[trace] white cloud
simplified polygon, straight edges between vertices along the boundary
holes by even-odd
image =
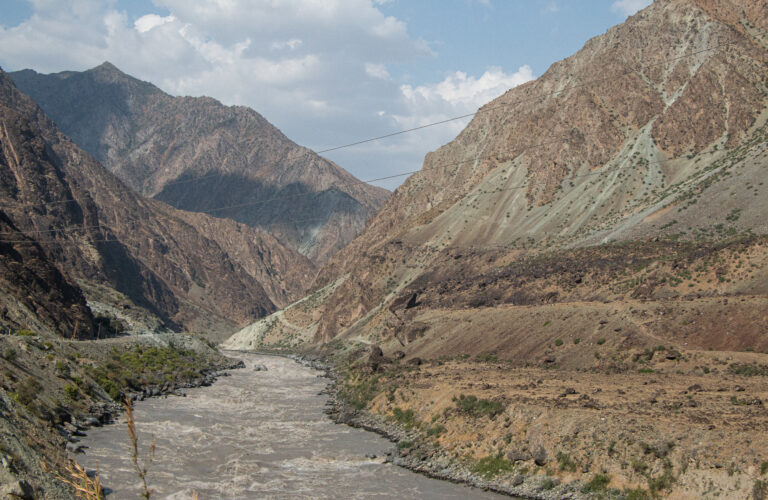
[[[499,67],[490,68],[478,78],[470,76],[463,72],[459,71],[449,75],[442,81],[436,84],[415,86],[406,85],[400,86],[405,101],[409,103],[409,108],[425,112],[419,120],[424,120],[423,115],[430,115],[450,113],[457,114],[471,112],[510,89],[534,78],[532,69],[526,65],[519,68],[517,72],[511,73],[506,73]]]
[[[135,29],[141,33],[146,32],[158,26],[175,21],[175,17],[171,15],[163,17],[155,14],[147,14],[137,19],[134,23]]]
[[[469,112],[533,76],[528,66],[511,73],[492,67],[479,77],[458,71],[431,85],[412,81],[409,86],[389,74],[394,65],[434,56],[427,42],[410,34],[404,21],[384,14],[377,7],[388,0],[152,0],[155,5],[168,11],[164,17],[150,11],[133,22],[114,0],[33,0],[34,15],[16,27],[0,29],[0,65],[11,71],[29,67],[42,72],[88,69],[108,60],[130,75],[152,82],[173,95],[209,95],[227,104],[250,105],[301,145],[321,149]],[[452,139],[465,123],[458,122],[336,153],[331,158],[363,179],[419,168],[425,153]]]
[[[303,40],[296,38],[292,38],[284,41],[275,41],[270,44],[270,48],[274,50],[282,50],[284,49],[295,50],[303,44]]]
[[[611,10],[625,16],[630,16],[642,9],[650,5],[654,0],[617,0],[611,5]]]
[[[384,64],[372,63],[365,63],[365,72],[370,76],[379,79],[387,80],[391,78]]]

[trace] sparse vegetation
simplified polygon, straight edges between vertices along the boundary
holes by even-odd
[[[503,472],[508,472],[514,470],[514,464],[509,460],[500,455],[484,457],[480,459],[471,467],[471,471],[488,479],[496,476]]]
[[[24,406],[28,406],[36,399],[38,394],[42,388],[41,384],[33,377],[27,377],[18,387],[14,395],[14,399],[15,399]]]
[[[599,492],[604,491],[610,483],[610,477],[604,474],[595,474],[591,480],[587,483],[586,483],[582,489],[582,492],[586,493]]]
[[[393,410],[393,415],[392,417],[395,422],[407,428],[417,427],[418,423],[415,419],[414,412],[412,409],[403,410],[396,406]]]
[[[728,366],[728,372],[732,374],[738,375],[749,376],[768,376],[768,365],[761,365],[742,363],[733,363]]]
[[[201,367],[207,366],[207,359],[204,355],[171,344],[167,347],[138,345],[121,352],[114,348],[107,361],[88,369],[88,373],[113,399],[120,400],[125,389],[139,390],[143,387],[160,385],[173,381],[190,381],[201,376]]]
[[[504,411],[504,405],[499,401],[493,401],[486,399],[478,399],[475,395],[466,396],[462,394],[458,398],[454,397],[453,400],[455,402],[457,409],[463,413],[476,417],[486,416],[493,418]]]
[[[574,472],[577,470],[577,465],[575,461],[567,454],[562,452],[558,452],[557,457],[558,464],[561,471]]]

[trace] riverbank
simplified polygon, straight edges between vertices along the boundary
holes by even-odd
[[[75,498],[74,492],[58,478],[70,478],[67,466],[85,450],[80,441],[87,430],[112,422],[122,411],[121,401],[125,397],[136,400],[173,394],[182,396],[187,388],[210,385],[220,376],[242,364],[226,358],[200,339],[186,335],[169,333],[119,337],[96,341],[73,341],[35,335],[32,331],[0,338],[0,465],[0,497],[64,499]]]
[[[350,387],[345,382],[345,376],[330,363],[314,357],[286,354],[285,356],[301,364],[323,372],[332,381],[324,392],[328,399],[326,414],[337,424],[343,424],[373,432],[391,441],[395,445],[386,457],[387,462],[434,479],[463,484],[476,488],[512,497],[537,500],[572,499],[591,498],[580,490],[585,487],[580,481],[561,485],[558,479],[519,472],[501,479],[490,477],[482,472],[472,470],[472,464],[467,461],[458,460],[441,448],[437,442],[429,439],[434,433],[414,425],[395,421],[380,414],[358,408],[344,394]]]
[[[387,460],[426,475],[526,498],[614,498],[637,499],[666,498],[692,499],[712,496],[723,498],[764,498],[768,487],[768,443],[764,432],[768,419],[763,402],[768,394],[768,380],[762,374],[758,354],[709,351],[663,351],[644,353],[636,361],[639,368],[619,372],[608,370],[568,370],[517,365],[495,359],[458,358],[408,362],[384,358],[375,348],[333,359],[309,354],[310,365],[328,370],[334,382],[328,391],[331,401],[328,413],[336,421],[376,432],[398,444]]]

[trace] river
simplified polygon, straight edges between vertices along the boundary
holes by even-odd
[[[335,499],[344,498],[492,499],[500,496],[457,484],[431,479],[384,462],[381,458],[393,445],[376,434],[333,423],[323,412],[327,398],[318,394],[328,382],[318,371],[302,366],[286,358],[231,352],[232,357],[244,360],[247,368],[231,371],[230,377],[221,377],[213,386],[188,390],[187,397],[152,398],[135,404],[136,424],[140,440],[140,454],[144,457],[152,439],[156,440],[155,461],[149,466],[148,483],[154,493],[152,498],[187,499],[197,494],[200,500],[265,498],[276,499],[319,498]],[[98,467],[109,500],[140,498],[140,483],[130,461],[130,447],[124,421],[91,430],[81,443],[89,447],[77,460],[89,469]],[[264,364],[268,371],[253,371],[256,364]]]

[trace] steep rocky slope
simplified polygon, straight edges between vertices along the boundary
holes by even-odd
[[[29,69],[10,74],[22,91],[30,95],[56,123],[61,130],[140,194],[161,200],[177,208],[229,218],[267,231],[313,260],[322,262],[349,242],[381,206],[388,194],[385,190],[361,183],[341,168],[291,141],[254,110],[244,107],[228,107],[211,98],[172,97],[154,86],[125,75],[108,62],[88,71],[41,75]]]
[[[746,230],[765,234],[768,198],[761,186],[765,161],[768,40],[763,1],[725,2],[662,0],[589,42],[576,55],[555,64],[540,79],[514,89],[483,107],[466,129],[454,141],[427,156],[422,170],[397,189],[367,229],[323,268],[316,283],[319,288],[343,275],[348,277],[322,305],[316,340],[329,340],[374,311],[381,311],[421,276],[419,287],[442,282],[426,279],[422,273],[432,265],[471,269],[469,279],[491,266],[481,256],[468,263],[462,255],[501,252],[508,260],[543,250],[668,236],[714,241]]]
[[[32,100],[18,91],[5,73],[0,73],[0,189],[2,193],[3,237],[3,279],[10,284],[4,288],[4,317],[12,327],[34,326],[25,316],[34,315],[51,330],[66,335],[89,336],[97,330],[77,282],[106,285],[160,318],[170,327],[227,329],[254,320],[299,294],[314,270],[310,262],[296,252],[283,247],[277,240],[243,225],[198,214],[189,214],[135,194],[61,133]],[[99,302],[104,296],[89,296],[89,301]]]
[[[768,196],[764,187],[768,149],[768,1],[656,0],[651,6],[589,42],[576,55],[555,64],[538,80],[516,88],[483,107],[457,139],[426,157],[423,169],[398,188],[364,232],[320,270],[314,293],[238,332],[224,344],[231,348],[304,350],[322,355],[348,371],[340,386],[349,406],[405,427],[400,460],[436,475],[457,463],[473,473],[508,491],[549,499],[584,484],[584,492],[626,498],[763,498],[768,490],[768,460],[764,441],[768,332]]]

